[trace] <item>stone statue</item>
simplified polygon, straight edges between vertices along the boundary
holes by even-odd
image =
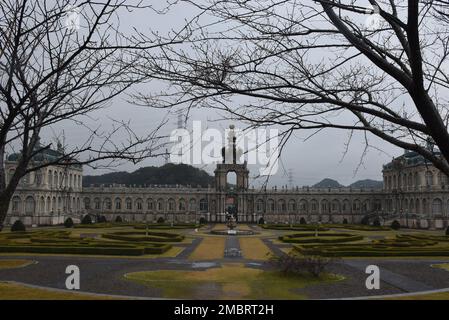
[[[242,150],[236,146],[236,141],[237,139],[234,130],[234,125],[229,125],[230,130],[229,134],[227,138],[228,142],[227,147],[226,146],[222,148],[221,153],[222,153],[223,163],[228,163],[237,164],[237,159],[239,159],[242,154]]]

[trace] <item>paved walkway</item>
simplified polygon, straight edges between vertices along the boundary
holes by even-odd
[[[227,258],[235,259],[237,258],[241,258],[241,252],[239,238],[238,236],[227,236],[225,244],[224,257]]]
[[[419,281],[414,280],[409,277],[390,271],[384,267],[380,267],[380,278],[385,282],[405,292],[425,291],[435,289],[435,288]],[[365,272],[367,266],[375,263],[363,261],[345,261],[346,264],[364,272]]]
[[[190,244],[186,244],[189,245],[180,253],[175,257],[178,259],[187,259],[193,252],[198,246],[201,242],[202,242],[203,238],[195,238]]]

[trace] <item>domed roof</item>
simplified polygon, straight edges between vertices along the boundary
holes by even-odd
[[[55,161],[59,159],[63,156],[63,152],[49,148],[40,151],[33,156],[32,161],[35,162],[51,162]],[[17,162],[19,159],[21,155],[21,153],[13,153],[7,156],[7,161],[13,162]],[[38,140],[34,149],[38,150],[42,148],[42,146]],[[61,150],[61,147],[58,143],[58,149]]]

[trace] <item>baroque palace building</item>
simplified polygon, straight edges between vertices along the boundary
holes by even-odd
[[[329,223],[360,223],[364,217],[370,220],[379,219],[381,223],[387,224],[394,220],[400,221],[401,225],[416,228],[443,228],[448,226],[449,206],[449,185],[447,177],[421,156],[413,152],[406,152],[383,167],[384,189],[353,189],[349,188],[321,189],[307,187],[260,189],[249,188],[249,171],[246,163],[237,163],[236,157],[226,163],[223,150],[223,163],[218,163],[215,172],[215,184],[206,188],[171,186],[141,186],[105,185],[82,187],[82,169],[81,165],[67,166],[48,166],[23,178],[10,204],[7,222],[12,223],[18,218],[28,225],[48,225],[61,224],[68,216],[79,222],[83,215],[105,216],[109,222],[120,216],[124,221],[142,221],[155,222],[161,218],[166,222],[225,222],[227,212],[233,214],[239,222],[254,223],[299,223],[299,221]],[[36,157],[35,161],[49,161],[60,154],[62,150],[47,150]],[[18,159],[18,154],[7,156],[6,169],[8,176],[12,174]],[[233,171],[238,179],[235,185],[229,185],[227,177]],[[232,147],[235,155],[235,138]]]

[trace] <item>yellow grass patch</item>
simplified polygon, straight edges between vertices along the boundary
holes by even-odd
[[[27,266],[33,263],[34,262],[30,260],[18,259],[13,259],[9,260],[0,260],[0,270],[3,269],[18,268]]]
[[[303,299],[307,297],[296,290],[310,285],[331,281],[341,280],[343,278],[332,275],[323,275],[322,278],[316,278],[305,276],[286,276],[274,271],[264,271],[259,269],[247,268],[243,264],[233,263],[226,263],[221,267],[208,269],[203,271],[167,270],[136,272],[125,275],[126,278],[148,286],[162,290],[162,296],[166,298],[197,299],[205,298],[212,299]]]
[[[35,288],[13,283],[0,282],[0,300],[112,300],[116,298],[108,296],[98,296],[86,294],[71,292],[64,292],[47,289]]]
[[[437,292],[439,293],[422,294],[406,296],[395,297],[391,297],[384,300],[449,300],[449,292]]]
[[[240,246],[242,253],[243,257],[247,259],[263,260],[267,260],[270,254],[272,253],[270,249],[264,244],[260,238],[252,237],[239,238]]]
[[[189,258],[191,260],[206,260],[219,259],[223,258],[224,254],[225,244],[225,237],[205,237],[194,251]]]

